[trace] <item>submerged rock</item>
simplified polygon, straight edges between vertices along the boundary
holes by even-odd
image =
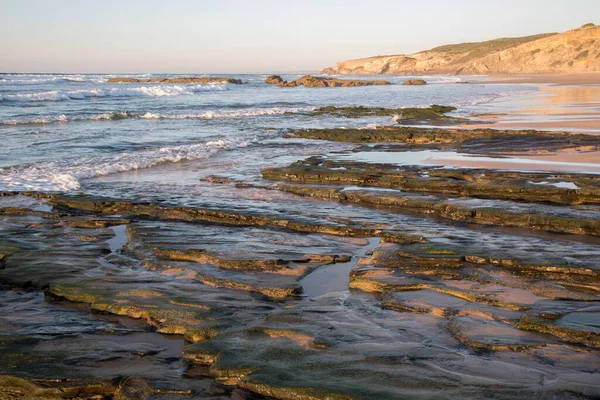
[[[545,394],[561,396],[572,391],[592,396],[598,393],[599,387],[592,374],[576,372],[577,366],[567,361],[577,350],[542,335],[520,331],[509,324],[475,316],[471,318],[475,323],[458,325],[459,320],[449,329],[447,319],[435,315],[399,313],[380,309],[375,299],[359,301],[350,294],[337,293],[316,298],[309,304],[298,304],[272,313],[269,318],[251,328],[188,346],[184,351],[185,357],[193,361],[210,365],[210,373],[223,383],[235,384],[263,395],[286,399],[310,399],[317,398],[340,399],[457,398],[486,398],[492,390],[496,397],[510,399],[530,396],[540,390],[539,381],[552,377],[553,384],[543,388]],[[529,352],[547,344],[564,353],[556,366],[529,361]],[[597,362],[596,353],[583,351],[580,355],[588,362]],[[477,355],[479,342],[487,351],[495,351],[497,355]],[[468,355],[461,349],[464,345],[456,336],[473,345]],[[499,358],[505,350],[510,350],[511,363]],[[499,328],[490,339],[484,333]],[[460,379],[455,375],[459,369]]]
[[[481,199],[389,191],[398,181],[415,191],[422,180],[438,181],[430,187],[460,195],[462,186],[516,185],[523,180],[548,179],[541,175],[499,171],[451,170],[350,162],[314,157],[285,168],[273,168],[265,176],[295,182],[286,186],[247,186],[244,190],[279,195],[294,208],[243,209],[237,204],[230,209],[169,206],[162,202],[131,202],[80,196],[50,196],[42,213],[16,201],[0,203],[0,254],[6,254],[0,281],[31,289],[0,296],[0,373],[44,376],[63,386],[82,375],[95,378],[100,390],[80,392],[73,398],[90,396],[185,399],[195,396],[300,399],[487,398],[518,399],[538,396],[562,398],[600,396],[597,374],[599,339],[598,315],[600,251],[594,238],[527,234],[445,224],[427,217],[433,210],[445,218],[487,216],[530,209],[543,216],[546,211],[560,209],[560,218],[596,215],[594,205],[583,209],[504,201],[488,208]],[[349,285],[310,299],[299,296],[301,277],[323,264],[323,272],[348,259],[353,254]],[[51,319],[58,298],[80,304],[82,315],[78,324],[63,313]],[[576,182],[583,191],[598,186],[596,177],[580,176]],[[233,180],[215,180],[205,185],[227,185],[224,190],[233,188]],[[368,252],[359,250],[373,237],[380,238]],[[414,207],[409,216],[388,211],[404,207]],[[115,246],[113,239],[125,231],[125,245]],[[174,347],[160,333],[179,336]],[[16,381],[31,392],[32,379]],[[272,191],[276,189],[302,194],[302,198]],[[382,188],[366,191],[344,185]],[[258,394],[252,395],[227,385],[235,385]],[[201,376],[211,376],[219,382],[212,385]],[[110,318],[111,324],[97,322],[97,318]],[[6,391],[0,376],[0,398]],[[535,222],[535,218],[524,217],[522,224]],[[423,203],[427,212],[414,212]],[[323,202],[331,199],[347,205]]]
[[[149,398],[153,391],[153,389],[149,386],[147,382],[141,379],[137,379],[127,379],[119,385],[119,387],[114,397],[114,400],[145,400]]]
[[[287,218],[226,212],[216,210],[187,207],[163,206],[157,204],[139,203],[106,199],[97,199],[82,197],[67,197],[57,197],[49,201],[57,210],[67,210],[74,213],[108,215],[118,214],[141,217],[150,216],[164,220],[175,220],[193,222],[203,222],[222,225],[267,227],[307,233],[318,233],[338,236],[361,237],[382,237],[388,241],[401,243],[423,241],[422,237],[407,235],[397,231],[388,231],[375,227],[362,224],[353,224],[347,225],[329,221],[323,224],[305,223],[302,218]]]
[[[110,398],[117,393],[117,389],[112,382],[108,381],[104,382],[67,379],[33,379],[8,375],[0,375],[0,399],[6,400],[19,399],[71,399],[75,400],[82,399],[101,399]],[[121,399],[131,399],[128,397],[117,397]]]
[[[365,187],[378,187],[402,190],[404,194],[388,193],[384,196],[405,196],[406,192],[435,194],[447,197],[472,197],[486,199],[508,200],[532,203],[550,203],[562,205],[572,205],[588,203],[600,204],[600,178],[580,174],[556,173],[528,173],[465,168],[452,170],[437,167],[399,166],[392,164],[373,164],[351,161],[338,161],[320,157],[313,157],[306,160],[297,162],[286,167],[272,168],[262,170],[263,177],[267,179],[306,184],[344,184]],[[329,189],[307,187],[308,190],[314,189],[314,195],[343,199],[343,194],[349,202],[352,191],[345,191],[337,195]],[[535,184],[539,181],[566,181],[576,185],[577,189]],[[384,193],[370,193],[382,197]],[[410,199],[403,204],[408,206]],[[280,185],[279,189],[288,190]],[[418,199],[413,195],[412,200]]]

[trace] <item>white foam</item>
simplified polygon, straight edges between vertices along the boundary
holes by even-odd
[[[1,122],[1,124],[6,125],[34,124],[39,124],[60,123],[64,123],[68,121],[67,117],[63,114],[56,116],[42,116],[30,119],[20,120],[6,120]]]
[[[151,86],[127,88],[117,88],[103,89],[99,88],[75,90],[68,91],[58,90],[30,93],[21,93],[0,95],[0,101],[13,102],[64,101],[74,99],[81,99],[99,97],[140,97],[147,96],[158,97],[173,96],[192,95],[195,93],[209,91],[226,90],[225,84],[204,84],[202,85],[189,85],[185,86],[179,85],[169,85]]]
[[[61,174],[49,173],[43,174],[28,172],[29,173],[13,174],[5,176],[0,176],[0,189],[3,191],[33,191],[56,192],[67,192],[79,189],[79,182],[73,176],[66,174]]]
[[[388,188],[372,187],[349,186],[348,186],[342,189],[342,191],[357,191],[366,190],[371,191],[390,192],[400,192],[400,190]]]
[[[444,84],[461,82],[463,78],[453,75],[432,75],[430,76],[419,76],[414,78],[417,79],[422,79],[426,80],[427,84]]]
[[[86,119],[93,120],[104,120],[119,119],[123,119],[128,118],[128,114],[125,112],[115,112],[113,113],[104,113],[95,115],[88,117],[83,117],[79,118],[82,120]],[[72,118],[71,121],[77,120],[77,118]]]
[[[536,182],[528,181],[527,183],[538,185],[555,186],[553,187],[568,189],[581,189],[575,183],[569,182],[546,182],[548,181]]]
[[[88,156],[75,159],[47,162],[29,166],[0,169],[0,191],[35,191],[60,192],[77,191],[80,186],[80,180],[89,178],[151,167],[163,163],[170,163],[205,158],[222,149],[247,146],[252,138],[227,138],[205,142],[156,148],[151,148],[133,152],[124,152],[109,156]]]
[[[377,125],[375,124],[366,124],[368,125],[358,127],[359,130],[361,130],[376,129],[377,127]]]
[[[60,123],[79,121],[117,120],[130,118],[175,120],[192,119],[236,118],[271,115],[279,115],[287,113],[295,113],[312,111],[315,107],[283,108],[276,107],[274,108],[255,108],[233,111],[209,111],[193,114],[161,114],[149,112],[143,113],[116,112],[108,113],[103,113],[90,116],[84,116],[66,117],[65,115],[53,116],[43,116],[31,118],[23,118],[0,121],[0,125],[46,124],[61,122]]]
[[[465,107],[488,103],[498,99],[510,96],[517,94],[521,95],[535,92],[535,90],[521,90],[519,91],[510,91],[490,93],[472,97],[450,103],[450,105],[460,108]]]
[[[18,75],[4,74],[5,78],[0,78],[0,86],[5,86],[32,85],[47,84],[65,82],[77,82],[106,83],[108,78],[100,75],[86,75],[74,74],[62,75],[40,74],[20,74]]]

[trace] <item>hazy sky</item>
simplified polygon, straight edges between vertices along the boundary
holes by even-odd
[[[410,53],[444,44],[568,30],[589,22],[599,23],[600,13],[600,0],[503,0],[491,2],[486,0],[423,0],[415,1],[389,0],[299,0],[295,1],[277,0],[160,0],[0,0],[0,72],[154,72],[209,73],[309,71],[333,65],[336,61],[382,54]]]

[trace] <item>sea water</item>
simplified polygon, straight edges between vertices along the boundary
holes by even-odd
[[[0,74],[0,191],[38,191],[103,194],[113,177],[132,172],[143,172],[146,192],[167,190],[160,185],[168,183],[167,197],[172,195],[172,184],[198,180],[191,171],[202,161],[204,172],[211,168],[209,160],[215,160],[215,169],[235,157],[238,163],[227,172],[241,179],[245,179],[244,170],[272,164],[285,164],[308,155],[348,148],[346,144],[281,138],[290,128],[359,127],[396,124],[390,117],[344,118],[327,116],[313,117],[307,114],[318,106],[339,106],[424,107],[433,104],[453,105],[459,108],[453,115],[465,116],[493,101],[533,89],[517,85],[454,84],[463,78],[452,76],[429,76],[427,86],[401,86],[400,82],[410,77],[386,77],[395,85],[342,88],[282,88],[262,83],[267,75],[229,75],[242,80],[245,84],[186,84],[176,85],[156,83],[113,84],[107,80],[115,75],[91,74]],[[135,197],[139,181],[130,179],[120,183],[122,190]],[[121,76],[147,78],[159,75],[142,74]],[[282,75],[285,80],[297,79],[300,75]]]

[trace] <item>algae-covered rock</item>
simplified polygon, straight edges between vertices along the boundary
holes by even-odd
[[[407,126],[381,126],[374,128],[357,129],[353,128],[291,129],[284,137],[323,140],[354,143],[397,143],[410,144],[410,148],[404,147],[403,150],[448,149],[458,150],[462,152],[478,154],[528,154],[532,155],[547,154],[562,150],[569,151],[596,151],[600,149],[600,139],[593,135],[525,130],[429,128]],[[443,106],[433,106],[429,108],[399,109],[397,121],[401,124],[413,125],[419,121],[443,124],[455,122],[461,124],[470,122],[467,120],[443,115],[449,110]],[[372,109],[351,107],[350,110],[372,112]]]
[[[552,375],[555,384],[546,388],[547,394],[560,395],[571,390],[589,395],[598,392],[598,384],[593,382],[593,377],[580,375],[576,383],[569,379],[574,367],[558,368],[545,364],[528,365],[526,352],[537,349],[544,341],[544,336],[524,332],[522,336],[533,339],[528,345],[497,344],[510,339],[501,332],[495,345],[496,351],[512,350],[511,356],[518,362],[508,363],[486,355],[466,354],[458,350],[462,345],[450,330],[446,330],[444,319],[432,315],[409,316],[379,309],[372,301],[358,301],[351,296],[338,294],[321,297],[313,300],[310,305],[299,304],[272,314],[251,330],[241,331],[186,347],[185,358],[210,365],[210,373],[220,381],[241,386],[260,394],[285,399],[307,399],[320,398],[335,399],[462,398],[486,397],[492,389],[499,398],[517,398],[535,392],[539,386],[533,382]],[[473,316],[472,321],[481,321],[481,326],[464,322],[460,329],[463,335],[479,339],[480,332],[496,325],[506,327],[506,334],[519,336],[520,332],[509,325],[496,322],[488,323]],[[587,353],[588,362],[598,357]],[[455,370],[461,370],[461,377],[457,379]],[[497,384],[510,381],[510,385]],[[592,386],[579,385],[584,382]]]
[[[98,199],[82,197],[61,197],[48,202],[58,210],[67,210],[84,214],[112,215],[117,214],[144,219],[150,217],[165,220],[209,223],[223,225],[246,227],[250,226],[263,227],[307,233],[317,233],[338,236],[361,237],[371,237],[384,235],[400,242],[416,242],[423,241],[422,237],[407,235],[397,232],[389,232],[363,224],[354,224],[348,225],[331,221],[321,224],[305,223],[303,218],[296,218],[292,215],[287,218],[271,216],[245,214],[190,207],[164,206],[156,204],[137,203],[107,199]]]
[[[563,222],[565,230],[590,229],[575,217],[594,220],[595,204],[565,206],[450,196],[468,194],[463,187],[493,185],[505,192],[526,180],[539,181],[550,176],[477,170],[456,171],[347,162],[316,157],[291,166],[265,171],[265,177],[292,182],[281,186],[247,183],[241,190],[270,195],[267,208],[175,206],[156,201],[132,202],[81,196],[53,196],[52,209],[41,214],[15,203],[1,216],[0,253],[7,255],[0,279],[19,289],[0,293],[0,372],[53,379],[58,386],[89,376],[106,392],[89,392],[78,397],[187,398],[196,396],[298,399],[484,398],[571,397],[598,397],[600,390],[596,377],[597,351],[600,252],[593,238],[537,233],[530,230]],[[311,281],[299,279],[320,266],[325,288],[331,276],[351,270],[350,282],[308,299],[297,294]],[[521,231],[471,224],[477,221],[504,223],[511,214]],[[449,194],[416,193],[424,180],[440,181],[430,187]],[[584,190],[596,188],[598,181],[586,175],[575,181]],[[236,180],[213,181],[205,185],[233,185]],[[27,383],[47,387],[52,384],[27,378]],[[391,188],[403,184],[403,192]]]
[[[430,193],[453,197],[469,197],[505,200],[534,203],[552,203],[562,205],[569,205],[600,202],[600,179],[582,177],[578,174],[536,173],[526,173],[477,169],[450,170],[438,167],[398,166],[391,164],[371,164],[352,161],[345,162],[319,157],[314,157],[285,167],[265,169],[261,171],[263,177],[272,180],[282,180],[296,183],[313,184],[348,184],[369,187],[382,187],[417,193]],[[551,182],[560,180],[578,183],[577,189],[537,184],[534,181]]]
[[[114,394],[116,389],[112,382],[87,382],[72,380],[47,380],[41,379],[37,380],[8,375],[0,375],[0,399],[6,400],[17,399],[31,400],[38,399],[54,400],[63,399],[67,399],[98,398],[103,399]]]
[[[533,211],[529,212],[515,212],[489,207],[477,207],[471,208],[468,204],[462,204],[457,201],[449,201],[442,197],[410,195],[402,192],[381,194],[373,191],[363,190],[347,190],[297,185],[284,184],[276,186],[280,190],[305,197],[310,197],[336,201],[346,204],[361,205],[367,207],[385,207],[391,210],[408,213],[417,213],[429,216],[434,216],[453,221],[460,221],[485,225],[509,226],[533,230],[577,234],[600,235],[600,220],[595,218],[582,218],[578,215],[555,215],[551,213],[545,214]]]
[[[147,382],[141,379],[137,379],[126,379],[125,381],[121,382],[115,394],[114,399],[117,400],[144,400],[149,398],[153,391],[153,389],[149,386]]]
[[[448,121],[457,122],[466,120],[446,115],[446,113],[456,110],[456,108],[448,106],[432,105],[433,106],[422,108],[391,108],[375,107],[355,106],[343,107],[329,106],[316,108],[309,114],[314,116],[323,115],[329,115],[339,117],[346,117],[353,118],[371,116],[387,116],[394,117],[400,123],[408,123],[415,120],[424,121]]]

